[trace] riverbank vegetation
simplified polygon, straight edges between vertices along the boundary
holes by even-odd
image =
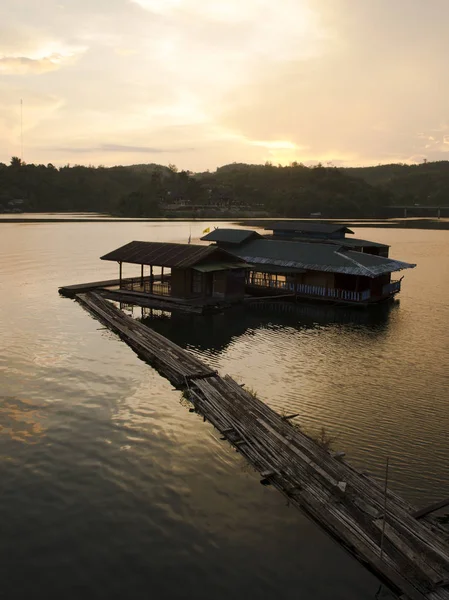
[[[267,217],[380,218],[394,216],[392,206],[406,205],[423,207],[445,205],[449,183],[449,162],[445,161],[415,165],[386,165],[362,168],[338,168],[319,164],[311,167],[296,163],[289,166],[231,164],[219,168],[214,172],[193,173],[179,170],[174,165],[164,166],[154,164],[129,166],[103,167],[68,165],[58,168],[52,165],[26,164],[14,156],[9,165],[0,164],[0,212],[98,212],[127,217]]]

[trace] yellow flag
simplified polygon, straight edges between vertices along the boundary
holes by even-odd
[[[209,233],[210,231],[210,227],[207,228],[203,230],[203,234]]]

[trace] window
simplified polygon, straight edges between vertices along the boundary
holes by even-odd
[[[192,292],[196,294],[201,294],[202,292],[202,275],[200,272],[194,271],[192,273]]]

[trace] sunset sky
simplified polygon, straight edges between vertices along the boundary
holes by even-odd
[[[0,10],[0,161],[8,163],[12,155],[20,155],[20,102],[23,98],[24,161],[37,163],[113,165],[156,162],[198,171],[233,162],[288,164],[292,161],[331,163],[344,166],[447,159],[449,150],[449,32],[449,0],[131,0],[2,0]]]

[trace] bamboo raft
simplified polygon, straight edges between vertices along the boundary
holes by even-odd
[[[282,417],[228,376],[222,377],[186,351],[127,315],[96,293],[77,295],[77,300],[99,320],[116,333],[134,349],[140,357],[151,364],[177,388],[186,391],[197,412],[214,425],[265,479],[288,498],[289,502],[306,513],[360,561],[377,575],[405,600],[449,600],[449,540],[447,531],[429,516],[425,509],[419,511],[390,490],[385,491],[382,485],[349,465],[340,454],[328,451],[293,425],[290,417]]]

